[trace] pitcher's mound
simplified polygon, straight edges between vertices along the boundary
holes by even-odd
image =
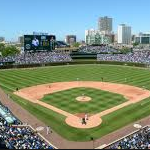
[[[83,96],[79,96],[81,97],[77,97],[76,100],[82,102],[87,102],[92,100],[92,98],[91,97]]]
[[[84,129],[89,129],[94,128],[101,125],[102,121],[102,120],[99,115],[95,115],[88,118],[90,119],[88,120],[86,125],[83,125],[80,117],[74,116],[75,115],[71,115],[67,117],[66,120],[65,120],[68,125],[75,128]]]

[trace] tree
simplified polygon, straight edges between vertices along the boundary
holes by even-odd
[[[120,53],[126,54],[132,52],[132,49],[127,47],[123,47],[120,51],[122,52]]]
[[[80,45],[80,43],[78,42],[76,43],[75,43],[71,46],[75,47],[79,47]]]
[[[20,50],[15,46],[6,46],[2,52],[2,56],[5,57],[9,56],[13,56],[20,53]]]
[[[5,45],[2,43],[0,43],[0,52],[1,52],[5,49]]]
[[[134,44],[133,42],[133,47],[135,47],[139,45],[139,43],[135,42]]]

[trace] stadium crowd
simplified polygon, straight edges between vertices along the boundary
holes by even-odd
[[[79,48],[79,52],[82,53],[88,53],[92,54],[96,53],[97,55],[97,61],[112,61],[127,62],[142,63],[146,64],[150,64],[150,51],[146,50],[140,51],[136,51],[130,52],[126,54],[122,54],[119,51],[109,47],[105,46],[84,46]],[[0,57],[0,65],[2,65],[2,63],[11,62],[12,62],[15,64],[38,64],[54,62],[71,62],[72,60],[71,56],[67,53],[49,52],[40,52],[32,53],[28,52],[30,53],[25,53],[13,56],[4,57]],[[119,52],[120,54],[118,54]]]
[[[7,107],[6,107],[1,104],[0,105],[1,109],[0,110],[0,148],[11,149],[54,149],[51,145],[47,144],[41,137],[28,126],[24,126],[20,121],[13,116],[13,118],[15,118],[14,122],[10,123],[11,122],[7,122],[11,119],[8,120],[8,115],[10,118],[10,113],[12,116],[12,114]],[[3,116],[7,115],[8,113],[7,119]],[[7,114],[3,115],[4,113],[3,111],[7,112],[5,113]]]
[[[142,63],[146,64],[150,64],[150,51],[136,51],[136,52],[125,54],[98,54],[97,56],[97,60],[100,61],[112,61],[127,62]]]
[[[5,62],[3,63],[8,62],[14,62],[15,60],[16,59],[12,56],[2,57],[1,55],[0,59],[0,63]]]
[[[150,127],[146,127],[135,133],[126,137],[127,138],[122,139],[119,141],[114,143],[107,147],[105,148],[108,149],[150,149]]]
[[[35,53],[25,53],[13,56],[4,57],[0,57],[0,62],[4,62],[2,63],[9,62],[14,62],[16,64],[39,64],[43,63],[58,62],[69,62],[73,60],[71,59],[70,55],[65,53],[65,54],[53,52],[37,52]]]
[[[118,50],[111,48],[107,46],[83,46],[79,48],[79,52],[82,53],[87,53],[92,54],[95,53],[93,54],[97,53],[95,54],[104,53],[115,53],[120,52]]]

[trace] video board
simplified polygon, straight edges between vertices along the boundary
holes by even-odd
[[[24,50],[27,51],[40,51],[45,50],[50,51],[55,50],[55,46],[56,38],[54,35],[24,35]]]

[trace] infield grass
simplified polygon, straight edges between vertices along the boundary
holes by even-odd
[[[46,103],[54,106],[70,113],[75,114],[82,113],[86,113],[95,114],[103,111],[118,105],[123,103],[127,101],[123,96],[118,94],[112,93],[106,91],[102,91],[97,89],[89,88],[73,88],[75,89],[64,90],[66,91],[57,92],[52,94],[46,95],[45,96],[42,100],[42,101]],[[87,102],[80,102],[75,99],[78,97],[83,95],[81,94],[86,94],[84,95],[92,98],[91,101]]]

